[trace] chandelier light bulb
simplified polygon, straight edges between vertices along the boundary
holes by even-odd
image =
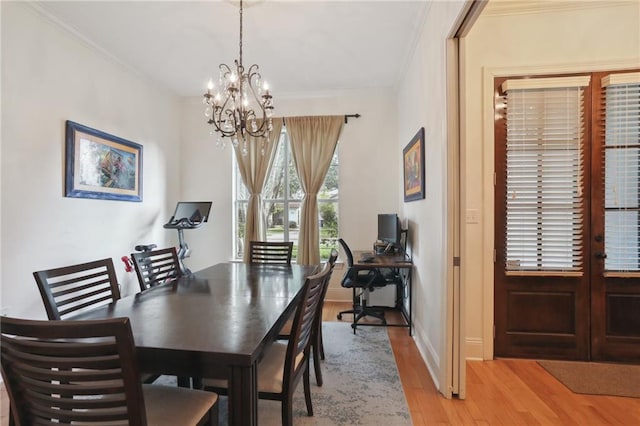
[[[208,82],[207,87],[208,91],[211,92],[214,88],[214,84],[212,79],[211,78]]]

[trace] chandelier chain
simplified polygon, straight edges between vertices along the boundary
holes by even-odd
[[[239,29],[240,27],[239,51],[239,62],[241,66],[243,63],[242,59],[243,57],[243,42],[242,44],[243,38],[243,2],[244,1],[240,0],[240,6],[239,10],[240,22]]]

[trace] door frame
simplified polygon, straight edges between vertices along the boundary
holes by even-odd
[[[495,288],[494,277],[494,253],[495,213],[494,209],[495,193],[494,181],[495,167],[494,154],[495,150],[494,133],[494,77],[508,77],[531,74],[535,75],[568,74],[609,70],[637,68],[640,64],[634,60],[621,61],[591,62],[591,63],[559,65],[548,65],[532,67],[485,67],[483,74],[483,102],[482,119],[484,131],[482,137],[484,146],[483,153],[483,188],[488,189],[483,192],[482,217],[486,218],[483,229],[482,254],[483,275],[482,301],[483,311],[482,320],[483,360],[494,360],[494,292]],[[466,173],[463,167],[462,174]]]
[[[466,372],[465,341],[466,337],[464,316],[465,294],[461,279],[462,269],[461,253],[463,241],[461,215],[463,199],[461,197],[461,184],[464,171],[461,155],[462,132],[460,126],[463,121],[461,113],[464,109],[464,90],[462,77],[464,73],[464,55],[461,48],[460,39],[467,35],[487,4],[489,0],[468,0],[446,39],[447,122],[447,216],[452,219],[447,221],[447,251],[446,255],[447,263],[447,287],[446,333],[446,365],[444,372],[446,384],[440,391],[447,399],[455,395],[460,399],[466,399]]]

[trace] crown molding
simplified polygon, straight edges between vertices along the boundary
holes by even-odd
[[[607,8],[623,6],[627,6],[633,4],[637,4],[637,1],[627,0],[490,0],[482,12],[482,16],[499,16],[508,15],[531,14],[556,12],[582,10],[601,8]]]

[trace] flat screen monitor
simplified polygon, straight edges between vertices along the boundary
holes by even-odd
[[[400,222],[397,214],[378,214],[378,240],[385,242],[399,248],[400,243],[401,231]]]
[[[178,202],[173,216],[172,221],[178,221],[185,218],[194,223],[200,223],[207,222],[212,204],[212,202]]]

